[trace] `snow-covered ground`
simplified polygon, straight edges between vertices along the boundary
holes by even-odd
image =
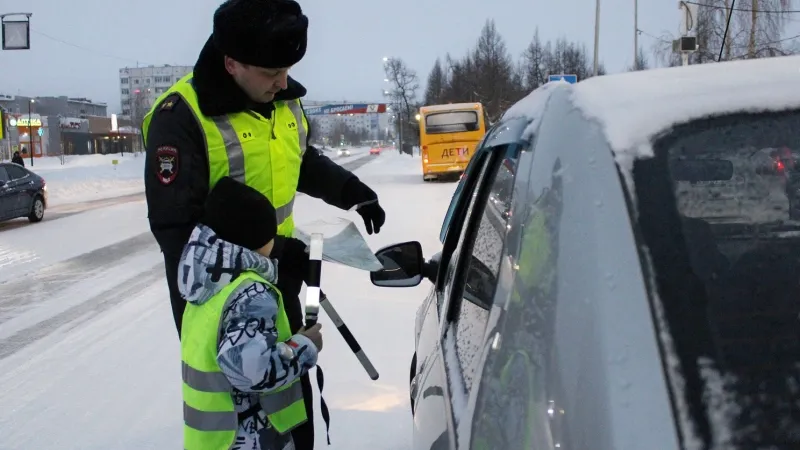
[[[48,184],[49,200],[51,206],[110,198],[143,192],[144,188],[142,179],[145,159],[142,153],[136,154],[127,153],[108,155],[81,155],[65,156],[63,165],[60,157],[47,157],[34,159],[34,165],[30,166],[30,160],[25,160],[26,167],[43,177]],[[341,163],[368,156],[369,147],[351,147],[351,157],[340,157],[333,151],[324,153],[332,159]]]
[[[144,201],[136,201],[90,211],[39,224],[0,231],[0,273],[0,449],[155,449],[180,448],[182,437],[179,344],[171,316],[161,256],[148,231]],[[413,330],[416,310],[429,289],[429,283],[410,289],[374,288],[366,272],[328,263],[323,266],[322,287],[382,376],[372,382],[326,316],[321,317],[326,342],[319,361],[326,374],[324,395],[331,412],[331,449],[410,449],[411,425],[408,397],[408,371],[414,343]],[[365,236],[373,250],[398,241],[419,240],[428,256],[439,249],[438,230],[455,184],[423,184],[419,158],[387,151],[355,172],[377,192],[387,213],[387,223],[379,235]],[[296,201],[296,214],[299,225],[322,218],[347,217],[364,230],[358,214],[341,211],[303,195]],[[117,171],[141,177],[141,157],[120,164]],[[315,406],[318,448],[325,448],[325,433],[317,399]],[[65,170],[41,164],[47,184]],[[63,192],[78,192],[79,183],[66,174]],[[110,175],[101,191],[124,184]],[[73,201],[86,200],[76,195]]]
[[[30,160],[26,160],[26,167],[43,177],[48,184],[49,200],[51,206],[114,197],[143,192],[143,177],[144,155],[127,153],[110,155],[83,155],[65,156],[63,166],[59,157],[47,157],[34,159],[34,165],[30,166]],[[116,160],[118,164],[112,164]]]

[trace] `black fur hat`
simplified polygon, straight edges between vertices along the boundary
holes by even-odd
[[[223,177],[215,186],[207,197],[203,215],[199,222],[211,228],[220,238],[226,241],[252,250],[256,250],[263,247],[277,235],[277,221],[276,212],[272,204],[267,197],[254,189],[229,177]]]
[[[302,12],[300,5],[295,0],[227,0],[215,12],[213,22],[213,41],[219,51],[241,63],[266,68],[284,68],[292,66],[301,60],[306,52],[308,19]]]

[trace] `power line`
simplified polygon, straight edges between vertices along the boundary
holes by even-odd
[[[774,41],[757,43],[758,46],[767,46],[771,45],[785,42],[797,39],[800,39],[800,34],[784,38]],[[641,34],[666,44],[672,44],[672,41],[659,37],[640,29],[636,30]],[[735,45],[734,47],[742,48],[747,46],[745,45]]]
[[[652,39],[668,44],[672,45],[672,41],[667,40],[657,36],[651,34],[640,29],[637,29],[637,31],[640,35],[644,35],[651,38]]]
[[[137,64],[150,65],[142,61],[129,58],[126,58],[106,53],[93,49],[69,42],[42,32],[31,28],[32,33],[62,44],[82,50],[91,53],[109,58],[120,60],[122,61],[133,62]]]
[[[800,13],[800,10],[768,10],[741,8],[732,8],[733,11],[746,12],[752,12],[768,14],[796,14]],[[731,9],[724,6],[718,5],[712,5],[696,2],[684,0],[683,3],[709,8],[730,11]]]

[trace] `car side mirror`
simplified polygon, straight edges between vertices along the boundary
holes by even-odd
[[[374,254],[383,266],[383,269],[370,272],[370,280],[374,285],[382,287],[413,287],[419,285],[423,279],[424,261],[421,244],[417,240],[384,247]]]

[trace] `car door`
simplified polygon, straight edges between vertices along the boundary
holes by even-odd
[[[454,337],[445,333],[447,325],[452,322],[446,318],[449,300],[453,294],[453,287],[461,295],[457,285],[460,281],[455,276],[462,260],[459,256],[472,229],[466,224],[477,224],[485,208],[488,190],[492,183],[488,176],[490,172],[492,180],[498,171],[499,163],[498,155],[507,149],[507,145],[499,141],[496,146],[486,146],[477,151],[462,182],[459,195],[454,197],[447,215],[447,229],[442,232],[444,240],[436,286],[420,312],[421,325],[418,341],[418,362],[417,375],[412,384],[412,396],[416,405],[415,418],[416,428],[414,449],[450,449],[456,446],[455,421],[464,410],[464,390],[461,386],[463,376],[457,373],[463,364],[455,359],[456,353],[442,350],[446,348],[455,349]]]
[[[443,289],[449,284],[452,274],[447,268],[447,263],[457,243],[461,228],[474,196],[475,189],[480,183],[489,154],[479,149],[473,158],[451,201],[442,231],[444,245],[440,257],[440,268],[436,283],[429,296],[419,310],[417,320],[417,342],[416,367],[412,374],[411,387],[411,399],[414,406],[414,420],[415,424],[414,449],[450,449],[454,440],[452,434],[452,414],[447,390],[445,372],[441,349],[441,318],[444,298]]]
[[[15,217],[15,213],[16,209],[15,204],[15,197],[11,187],[9,184],[10,178],[5,168],[7,165],[0,165],[0,220],[6,220]]]
[[[444,312],[440,327],[443,357],[448,384],[451,410],[458,427],[470,422],[470,403],[477,390],[483,359],[484,350],[488,343],[485,335],[497,313],[494,300],[498,294],[501,267],[507,272],[512,270],[507,260],[503,258],[508,226],[509,211],[504,204],[495,202],[491,192],[504,191],[509,199],[514,180],[514,174],[506,169],[518,154],[523,146],[516,144],[493,147],[488,158],[479,184],[473,194],[471,204],[460,233],[458,245],[449,264],[449,278],[442,294],[445,299]],[[451,433],[458,439],[453,448],[459,448],[461,432],[455,429]],[[507,295],[500,292],[500,297]]]
[[[25,169],[13,164],[5,166],[9,178],[10,178],[9,184],[12,192],[12,201],[17,215],[25,214],[31,210],[33,198],[37,190],[37,188],[34,177]]]

